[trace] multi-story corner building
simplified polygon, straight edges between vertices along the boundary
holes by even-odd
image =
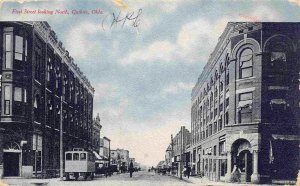
[[[295,180],[299,169],[299,151],[300,99],[300,86],[299,82],[300,76],[300,23],[238,23],[228,23],[216,46],[192,91],[191,122],[192,156],[195,156],[196,171],[205,175],[212,180],[234,181],[238,180],[255,183],[276,180]],[[240,174],[236,174],[236,170],[240,170]]]
[[[93,99],[94,89],[74,62],[73,58],[71,57],[47,22],[0,22],[0,40],[1,44],[0,49],[1,61],[0,66],[1,82],[1,86],[0,153],[0,176],[19,176],[28,177],[41,175],[41,173],[50,170],[59,169],[60,136],[60,132],[63,132],[63,151],[72,150],[73,147],[83,148],[87,150],[92,149],[93,111]]]

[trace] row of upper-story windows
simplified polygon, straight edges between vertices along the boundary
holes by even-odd
[[[229,121],[229,113],[226,109],[224,121],[223,123],[223,114],[220,114],[217,121],[215,121],[212,123],[208,122],[209,118],[208,118],[201,120],[201,118],[200,117],[200,122],[196,123],[198,122],[193,123],[192,132],[193,136],[192,137],[192,143],[196,143],[200,141],[201,140],[205,139],[221,130],[226,126],[228,125]],[[240,93],[238,99],[239,100],[237,108],[238,114],[238,123],[249,123],[253,122],[252,109],[253,96],[253,92],[247,92],[243,93]],[[215,110],[215,114],[217,112],[216,108]],[[228,104],[229,102],[229,97],[228,99]],[[195,127],[198,125],[200,127]]]

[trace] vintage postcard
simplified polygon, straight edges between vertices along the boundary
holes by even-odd
[[[300,185],[300,0],[99,0],[0,0],[0,186],[15,185],[224,185],[279,185]]]

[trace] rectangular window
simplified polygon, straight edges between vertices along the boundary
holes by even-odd
[[[229,121],[229,115],[227,111],[225,114],[225,125],[228,125]]]
[[[9,86],[4,86],[4,113],[5,115],[9,115],[10,114],[11,100],[11,87]]]
[[[221,171],[220,176],[225,176],[225,175],[227,172],[227,160],[225,159],[220,160],[221,162],[220,161],[221,166],[220,164],[221,169],[220,167],[221,170],[220,173]]]
[[[229,105],[229,98],[226,98],[226,109]]]
[[[252,92],[249,92],[245,93],[241,93],[239,96],[239,103],[238,107],[239,111],[239,123],[248,123],[252,122],[252,104],[253,94]]]
[[[252,100],[253,99],[253,95],[252,92],[247,92],[249,93],[241,93],[239,99],[239,101],[243,101]]]
[[[23,57],[23,37],[17,36],[16,34],[15,39],[15,59],[18,60],[22,61]]]
[[[222,130],[223,126],[223,118],[221,114],[219,121],[219,130]]]
[[[66,156],[66,160],[72,160],[72,153],[67,153]]]
[[[79,153],[73,153],[73,162],[75,160],[79,160]]]
[[[223,104],[222,102],[219,106],[219,112],[221,113],[223,110]]]
[[[22,100],[22,88],[18,87],[15,87],[14,90],[14,101],[18,101],[21,102]]]
[[[5,67],[8,68],[12,68],[12,55],[11,50],[12,52],[12,46],[11,41],[12,43],[12,39],[11,35],[7,34],[6,36],[5,34]]]
[[[24,89],[24,103],[28,102],[27,101],[27,91],[28,90]]]
[[[33,144],[32,149],[34,153],[34,164],[33,168],[34,172],[35,170],[37,171],[41,171],[42,167],[42,136],[40,135],[34,134],[32,140]]]
[[[225,150],[226,152],[225,145],[225,141],[221,141],[219,144],[219,155],[225,155]]]
[[[25,61],[27,61],[28,48],[28,44],[26,39],[25,41]]]
[[[215,157],[217,154],[217,146],[215,144],[213,154]]]
[[[81,161],[86,160],[86,153],[80,153],[80,160],[83,160]]]
[[[218,111],[216,107],[214,110],[214,118],[218,115]]]

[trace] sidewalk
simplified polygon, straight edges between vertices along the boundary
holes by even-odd
[[[182,176],[182,180],[186,181],[186,182],[198,185],[203,185],[216,186],[220,185],[219,186],[229,185],[227,186],[231,185],[230,186],[234,185],[239,186],[249,186],[249,185],[253,186],[255,184],[248,183],[250,184],[240,183],[234,183],[218,182],[212,181],[207,178],[203,177],[202,178],[195,176],[190,176],[189,178],[187,177]],[[178,179],[180,179],[179,176],[175,175],[169,175],[175,177]]]

